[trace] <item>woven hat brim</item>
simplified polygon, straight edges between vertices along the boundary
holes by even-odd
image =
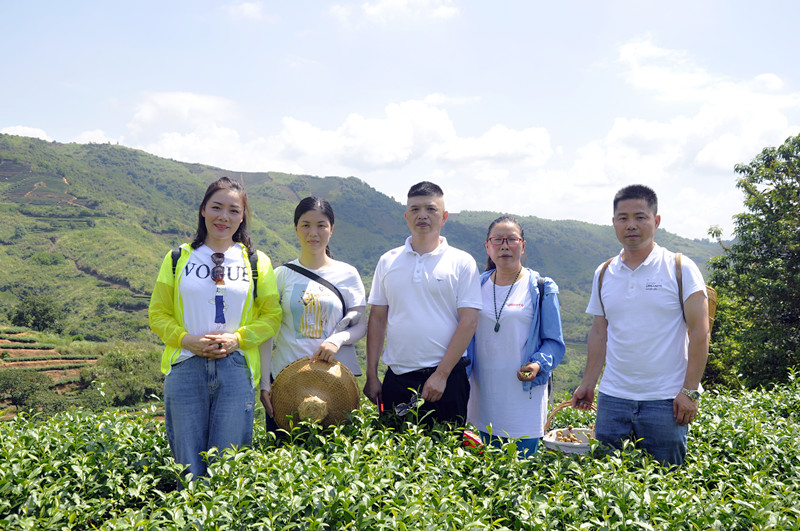
[[[348,414],[359,407],[360,399],[357,382],[351,371],[339,361],[327,362],[309,357],[303,357],[286,366],[278,375],[273,383],[271,395],[275,421],[281,429],[290,429],[290,417],[295,417],[302,401],[311,396],[316,396],[327,405],[327,415],[319,422],[326,426],[340,423],[346,420]]]

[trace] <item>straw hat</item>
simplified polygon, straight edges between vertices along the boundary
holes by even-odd
[[[349,369],[338,361],[327,362],[307,356],[299,359],[286,366],[273,381],[271,395],[275,421],[280,428],[288,429],[290,422],[288,416],[318,422],[326,426],[339,423],[346,420],[347,414],[359,407],[359,390],[355,377]]]

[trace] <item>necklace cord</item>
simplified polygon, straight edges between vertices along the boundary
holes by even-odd
[[[521,272],[521,268],[520,268],[514,278],[511,284],[503,302],[501,305],[499,312],[498,313],[496,302],[496,292],[497,270],[494,272],[495,278],[492,285],[493,291],[493,297],[494,311],[496,322],[494,329],[495,332],[498,332],[500,328],[500,324],[499,321],[504,307],[509,298],[515,284]]]

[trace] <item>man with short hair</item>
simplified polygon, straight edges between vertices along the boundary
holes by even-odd
[[[614,215],[612,222],[623,249],[606,267],[600,265],[595,272],[591,297],[587,309],[594,317],[588,340],[588,356],[583,378],[572,399],[573,407],[589,410],[594,399],[595,385],[602,371],[603,377],[599,384],[595,436],[601,442],[621,449],[623,439],[631,439],[664,464],[682,465],[686,454],[688,426],[697,416],[702,377],[708,356],[709,338],[708,303],[704,280],[697,266],[685,256],[681,263],[684,302],[682,311],[677,280],[675,254],[656,244],[653,236],[660,223],[655,192],[646,186],[632,185],[619,190],[614,199]]]
[[[467,253],[449,246],[440,231],[448,217],[441,188],[435,184],[424,181],[411,187],[408,196],[405,218],[411,233],[405,244],[384,254],[377,264],[369,297],[370,309],[367,338],[367,379],[364,391],[367,397],[391,411],[396,405],[410,402],[414,388],[425,401],[419,412],[420,417],[432,410],[435,420],[465,423],[469,393],[469,384],[466,371],[467,360],[463,357],[476,328],[478,316],[482,303],[478,268],[474,259]],[[378,363],[384,344],[383,361],[388,367],[382,385],[378,377]]]

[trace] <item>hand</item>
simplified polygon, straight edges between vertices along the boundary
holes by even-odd
[[[237,350],[239,346],[238,338],[235,334],[229,333],[211,333],[204,335],[201,341],[206,342],[201,354],[201,356],[211,359],[218,359],[223,358]]]
[[[260,395],[260,399],[264,407],[266,412],[270,416],[268,417],[274,418],[274,412],[273,407],[271,401],[271,391],[267,390],[261,390]]]
[[[312,358],[318,359],[329,362],[333,360],[335,356],[339,349],[336,345],[328,341],[324,341],[317,349],[312,355]]]
[[[211,359],[218,359],[226,356],[227,354],[224,350],[225,343],[218,338],[207,335],[190,335],[186,334],[181,341],[181,347],[192,352],[195,356]],[[219,347],[221,343],[223,348]]]
[[[694,421],[697,416],[699,409],[699,403],[690,399],[689,397],[684,394],[679,392],[673,401],[673,413],[677,424],[684,426]]]
[[[594,400],[594,389],[582,384],[574,391],[571,401],[572,407],[581,410],[590,410]]]
[[[523,365],[517,371],[516,375],[519,381],[531,381],[535,379],[541,367],[538,362],[534,362]]]
[[[429,402],[436,402],[441,398],[445,390],[447,382],[447,377],[445,377],[436,370],[426,381],[421,392],[420,397]]]
[[[366,383],[364,387],[364,393],[367,398],[377,405],[380,405],[382,401],[382,385],[377,377],[369,377],[368,375]]]

